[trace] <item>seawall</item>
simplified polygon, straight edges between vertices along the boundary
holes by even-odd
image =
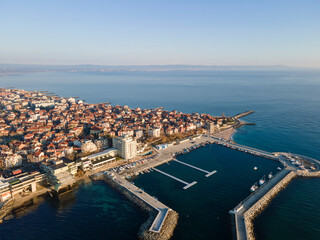
[[[278,183],[266,194],[260,199],[249,209],[245,212],[244,217],[246,230],[247,240],[251,240],[255,239],[254,232],[253,222],[254,218],[262,212],[268,205],[273,198],[283,189],[290,183],[292,179],[296,177],[296,173],[292,171],[286,176]]]
[[[150,230],[159,212],[153,207],[134,194],[128,189],[110,177],[103,174],[98,175],[100,176],[94,175],[90,177],[94,180],[100,180],[105,182],[117,191],[124,195],[128,199],[148,214],[149,216],[146,222],[142,224],[138,232],[138,237],[143,240],[167,240],[171,238],[176,227],[178,220],[178,213],[168,208],[169,210],[165,217],[164,221],[159,232],[154,232]]]
[[[244,217],[246,232],[246,236],[248,240],[253,240],[255,239],[254,228],[253,220],[265,209],[276,195],[282,190],[294,179],[298,177],[320,177],[320,171],[315,172],[311,172],[300,170],[296,171],[292,171],[277,184],[266,194],[249,209],[244,213]]]

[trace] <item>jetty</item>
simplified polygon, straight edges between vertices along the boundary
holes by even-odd
[[[256,191],[251,194],[232,210],[229,212],[234,215],[235,221],[235,225],[236,239],[241,240],[243,240],[247,239],[246,223],[245,222],[244,215],[248,209],[249,209],[255,204],[265,195],[275,186],[286,176],[291,172],[287,169],[280,172]]]
[[[176,226],[178,218],[178,214],[171,209],[130,182],[126,180],[118,174],[106,171],[106,172],[95,174],[90,177],[94,180],[102,180],[106,182],[114,188],[126,196],[130,200],[140,207],[145,211],[149,213],[149,218],[145,224],[143,224],[139,232],[139,238],[147,240],[163,240],[170,239]]]
[[[174,158],[173,157],[173,161],[174,161],[187,166],[195,169],[206,173],[206,175],[204,176],[208,177],[212,175],[218,171],[215,170],[211,172],[204,170],[198,167],[194,166],[190,164],[188,164],[184,162],[178,160]]]
[[[253,220],[265,209],[275,196],[291,182],[294,178],[299,177],[320,177],[320,161],[299,155],[294,155],[286,153],[275,153],[274,155],[278,158],[279,162],[283,164],[284,169],[280,171],[263,185],[241,202],[232,210],[228,211],[231,215],[231,219],[233,223],[233,238],[239,240],[254,240],[255,238],[253,223]],[[306,159],[316,165],[315,170],[310,169],[306,169],[301,165],[296,165],[289,162],[291,161],[284,160],[290,158],[290,155]]]
[[[184,184],[186,185],[182,188],[185,190],[194,185],[198,182],[194,181],[191,183],[186,182],[178,178],[173,176],[158,169],[154,168],[151,168],[154,170],[162,174],[171,178]]]
[[[236,119],[237,119],[248,115],[254,113],[254,111],[248,111],[241,113],[237,114],[234,116],[232,117]]]

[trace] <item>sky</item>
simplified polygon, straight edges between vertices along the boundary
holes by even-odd
[[[282,65],[320,68],[320,0],[199,0],[195,1],[183,0],[163,0],[159,1],[151,0],[146,1],[138,0],[53,0],[0,0],[0,63],[69,65],[75,64],[124,65],[154,65],[177,64],[204,65]]]

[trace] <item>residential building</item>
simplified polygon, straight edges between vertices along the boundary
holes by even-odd
[[[114,137],[113,140],[113,147],[115,148],[119,151],[119,155],[123,158],[125,159],[129,159],[133,158],[137,156],[137,143],[132,137],[128,137],[126,136],[124,137]]]

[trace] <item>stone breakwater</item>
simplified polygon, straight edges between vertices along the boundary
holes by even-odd
[[[301,177],[320,177],[320,171],[314,172],[303,171],[297,170],[299,171],[292,171],[278,183],[265,195],[258,201],[249,209],[244,213],[244,217],[246,230],[247,239],[250,240],[254,240],[255,238],[253,221],[269,204],[275,196],[291,182],[294,178]]]
[[[286,176],[278,183],[266,194],[249,209],[245,212],[244,217],[246,228],[247,240],[251,240],[255,239],[254,232],[253,223],[253,219],[263,211],[268,205],[275,196],[290,183],[292,179],[296,177],[296,173],[292,171]]]
[[[140,207],[143,211],[147,212],[149,216],[146,222],[142,224],[138,232],[138,237],[143,240],[167,240],[171,238],[176,227],[178,220],[178,213],[170,209],[159,233],[149,231],[150,228],[153,222],[156,217],[158,212],[154,208],[150,206],[144,201],[133,194],[127,189],[109,177],[104,174],[97,176],[90,176],[94,180],[99,180],[104,181],[117,191],[124,195],[127,198],[137,206]]]

